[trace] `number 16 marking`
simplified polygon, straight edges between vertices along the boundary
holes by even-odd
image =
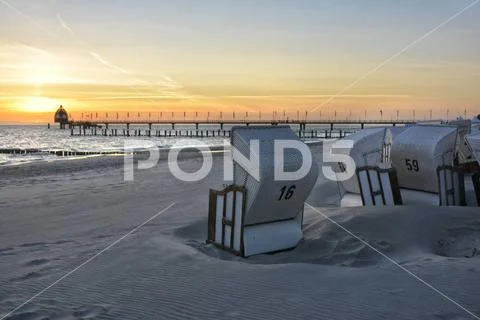
[[[281,199],[288,200],[294,195],[294,190],[295,192],[296,187],[297,186],[293,185],[289,187],[287,191],[287,186],[282,187],[281,189],[281,193],[279,199],[278,197],[278,201],[279,201],[283,200]]]

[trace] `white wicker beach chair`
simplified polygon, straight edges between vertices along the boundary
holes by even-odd
[[[348,149],[341,149],[335,150],[335,154],[344,154],[349,156],[354,160],[356,168],[362,168],[366,167],[371,168],[384,165],[388,166],[391,160],[390,157],[392,142],[394,137],[406,128],[397,127],[395,128],[372,128],[359,131],[342,139],[352,142],[352,148]],[[363,201],[361,195],[362,189],[358,175],[358,170],[357,174],[346,180],[341,180],[339,174],[345,172],[347,168],[340,162],[334,169],[337,174],[338,186],[338,191],[340,198],[340,206],[344,207],[361,206]]]
[[[427,204],[438,205],[441,203],[440,196],[440,184],[438,179],[437,168],[445,166],[453,166],[456,152],[456,146],[458,139],[457,128],[453,126],[435,125],[415,125],[408,128],[396,137],[391,150],[392,167],[396,169],[398,178],[398,182],[401,189],[402,199],[404,204]],[[445,186],[446,190],[450,190],[452,186]]]
[[[386,128],[370,128],[355,133],[342,139],[352,141],[352,148],[335,150],[335,153],[344,154],[348,154],[354,161],[357,168],[367,166],[377,166],[381,164],[390,162],[390,150],[392,142],[392,134],[390,130]],[[339,182],[339,186],[342,192],[356,194],[360,194],[360,187],[356,176],[353,176],[349,179]],[[344,172],[345,168],[340,163],[336,169],[335,172]]]
[[[208,241],[222,248],[244,257],[264,253],[279,251],[295,247],[302,237],[302,227],[304,203],[314,186],[318,175],[318,166],[307,146],[301,141],[289,127],[280,126],[274,127],[236,127],[232,129],[232,156],[234,164],[233,184],[222,191],[210,190],[209,217],[209,228]],[[285,172],[295,172],[302,169],[308,159],[303,159],[300,152],[294,149],[275,150],[275,141],[291,141],[307,149],[310,155],[311,165],[302,177],[281,180],[275,179],[275,167],[278,171],[278,157],[283,156]],[[259,159],[258,177],[254,176],[243,162],[239,160],[239,156],[251,159]],[[253,141],[259,141],[259,153],[250,148]]]

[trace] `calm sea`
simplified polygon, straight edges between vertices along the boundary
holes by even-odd
[[[38,149],[40,152],[25,154],[0,154],[0,165],[5,165],[20,164],[35,161],[54,161],[60,158],[48,152],[59,150],[70,151],[111,152],[123,152],[127,149],[138,148],[155,145],[166,148],[173,146],[196,146],[201,143],[211,146],[224,145],[225,138],[221,137],[197,138],[173,137],[127,137],[81,136],[71,136],[70,130],[61,130],[55,127],[48,129],[46,125],[0,125],[0,149]],[[195,130],[194,126],[183,125],[185,126],[176,126],[176,130]],[[307,130],[323,130],[327,127],[321,126],[311,127]],[[218,126],[202,126],[201,129],[205,130],[210,129],[219,129]],[[147,129],[147,126],[132,126],[130,130],[139,129]],[[154,126],[154,128],[159,130],[170,129],[168,126]],[[356,129],[337,126],[339,129],[354,130]],[[297,126],[293,126],[294,131],[298,130]],[[230,127],[225,126],[225,130],[229,130]],[[124,129],[120,125],[118,129]],[[116,128],[112,126],[109,128]]]

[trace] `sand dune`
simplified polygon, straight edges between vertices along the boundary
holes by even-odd
[[[27,166],[20,169],[24,174],[14,178],[6,170],[0,173],[0,317],[27,300],[175,201],[174,206],[6,318],[15,319],[476,319],[472,315],[416,279],[329,220],[336,222],[431,285],[474,314],[480,315],[478,300],[480,293],[480,212],[474,208],[446,208],[414,207],[337,209],[333,208],[306,208],[304,238],[296,249],[276,254],[255,256],[247,259],[238,258],[205,243],[207,231],[206,218],[209,187],[221,187],[221,157],[214,157],[215,170],[201,183],[185,183],[175,180],[168,171],[166,162],[161,162],[155,169],[135,172],[136,182],[124,182],[121,164],[117,160],[91,159],[83,163],[84,170],[42,169],[46,174],[30,174]],[[316,190],[309,201],[313,206],[326,200],[316,198],[326,183],[320,177]],[[193,169],[200,165],[196,159],[189,158],[182,162],[182,167]],[[100,169],[91,161],[104,161]]]

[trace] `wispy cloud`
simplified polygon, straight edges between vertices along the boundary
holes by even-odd
[[[136,78],[133,73],[122,67],[110,62],[110,61],[97,52],[91,49],[85,51],[97,62],[123,75],[129,81],[127,87],[141,99],[164,99],[168,97],[180,99],[193,99],[192,96],[187,94],[184,90],[184,86],[174,80],[167,75],[160,75],[156,82],[152,82]],[[37,27],[38,29],[52,37],[57,38],[57,36],[29,15],[10,3],[8,0],[0,0],[0,4],[2,4],[17,14]],[[74,31],[60,13],[56,12],[56,17],[61,27],[65,30],[76,40],[79,40]],[[52,55],[44,50],[18,42],[15,44],[21,46],[33,52],[48,55]],[[148,87],[147,93],[141,91],[144,86]],[[152,95],[151,92],[157,93]],[[81,43],[86,44],[86,42]]]
[[[167,75],[163,75],[157,82],[158,85],[165,87],[172,90],[177,90],[185,88],[182,85],[168,76]]]
[[[248,99],[264,99],[287,98],[291,99],[316,98],[331,98],[337,95],[331,94],[321,94],[317,95],[311,94],[312,95],[306,94],[304,95],[300,94],[296,95],[294,94],[292,95],[215,95],[215,98],[225,98]],[[345,95],[341,95],[341,98],[367,98],[365,99],[372,98],[410,98],[410,95],[394,94],[347,94]]]
[[[164,99],[168,98],[175,99],[194,99],[189,95],[180,91],[183,87],[183,86],[166,75],[162,75],[155,83],[135,78],[129,78],[129,84],[126,86],[131,89],[137,95],[128,98],[131,99],[146,99],[152,102],[152,99]],[[89,51],[89,54],[97,61],[102,64],[127,76],[134,76],[131,72],[110,62],[98,53],[93,51]],[[160,93],[157,95],[152,95],[148,92],[155,92]]]
[[[184,89],[183,85],[182,85],[167,75],[160,75],[159,79],[155,82],[147,81],[134,76],[134,73],[122,67],[111,62],[99,53],[91,49],[87,52],[94,60],[107,67],[120,73],[126,77],[128,77],[129,84],[126,86],[133,92],[137,94],[140,98],[149,99],[146,97],[157,97],[156,95],[149,95],[148,92],[157,92],[160,93],[158,97],[163,98],[167,96],[173,96],[174,98],[191,99],[186,93],[180,93],[179,91]],[[75,38],[75,32],[62,17],[60,13],[57,13],[56,16],[61,26],[66,30]],[[146,93],[142,91],[143,86],[149,91]]]
[[[0,0],[0,3],[4,5],[10,9],[15,12],[23,18],[33,24],[45,33],[51,36],[52,37],[57,37],[53,33],[38,22],[27,14],[22,11],[5,0]]]
[[[178,92],[174,92],[170,93],[166,92],[162,92],[161,94],[148,93],[138,94],[104,95],[91,96],[82,98],[82,100],[126,100],[149,99],[167,100],[176,99],[185,99],[189,98],[197,100],[206,100],[227,99],[250,100],[264,100],[287,99],[311,99],[328,98],[334,95],[216,95],[212,96],[196,95],[187,95],[189,96],[182,95]],[[382,95],[378,94],[352,94],[350,95],[343,95],[342,98],[373,99],[395,98],[396,99],[408,99],[412,97],[411,95],[390,95],[386,94]],[[241,106],[246,110],[250,107]],[[257,109],[251,109],[251,111],[255,111]]]
[[[465,69],[470,70],[474,69],[476,70],[480,69],[480,65],[473,63],[454,61],[433,61],[431,62],[401,62],[392,64],[393,67],[407,68],[416,69],[426,69],[430,70],[437,69]]]
[[[56,17],[61,26],[73,36],[75,35],[74,32],[67,24],[63,19],[61,15],[58,13],[57,12]]]
[[[145,99],[166,100],[184,100],[184,97],[176,95],[172,96],[166,95],[146,95],[140,94],[138,95],[130,95],[108,96],[96,96],[81,98],[80,100],[90,101],[113,100],[140,100]]]
[[[5,51],[11,51],[12,53],[16,52],[15,55],[19,54],[18,50],[26,50],[32,53],[38,54],[46,56],[53,56],[53,54],[43,49],[29,45],[25,43],[17,41],[12,40],[11,43],[4,46],[0,46],[0,52]]]
[[[97,61],[104,65],[110,68],[118,71],[124,74],[129,74],[131,73],[122,68],[111,63],[104,58],[99,54],[93,51],[89,51],[88,53]]]

